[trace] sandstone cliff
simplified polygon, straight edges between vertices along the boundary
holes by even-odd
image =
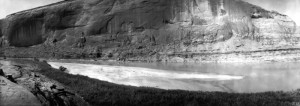
[[[0,18],[0,48],[2,45],[2,41],[3,43],[2,36],[3,36],[2,31],[2,20]]]
[[[295,22],[285,15],[272,11],[268,11],[260,7],[238,0],[76,0],[72,1],[65,1],[58,3],[12,14],[8,16],[4,19],[2,27],[3,37],[7,45],[17,47],[30,47],[28,48],[19,50],[15,49],[6,51],[6,55],[31,57],[29,56],[80,58],[92,57],[122,59],[142,59],[171,60],[176,57],[183,58],[194,58],[194,56],[185,54],[214,53],[224,53],[245,51],[249,52],[253,51],[295,47],[298,43],[298,38],[294,37],[296,26]],[[196,59],[192,59],[199,61],[208,59],[201,55]],[[26,54],[13,54],[18,51]],[[87,42],[82,42],[83,35]]]

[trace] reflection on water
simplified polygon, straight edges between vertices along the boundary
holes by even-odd
[[[297,63],[255,63],[245,64],[223,63],[214,63],[192,64],[179,64],[174,63],[170,64],[156,63],[107,63],[95,62],[93,63],[81,61],[77,63],[71,63],[49,62],[53,67],[57,68],[60,66],[64,66],[68,68],[71,74],[79,74],[119,84],[138,86],[146,86],[167,89],[175,89],[192,90],[213,91],[236,92],[252,92],[275,91],[281,90],[286,91],[295,90],[300,88],[300,83],[297,82],[300,80],[300,65]],[[83,63],[90,63],[88,64],[81,64]]]

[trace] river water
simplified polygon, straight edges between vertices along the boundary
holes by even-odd
[[[201,63],[193,64],[171,63],[125,63],[103,62],[96,62],[92,63],[83,61],[78,62],[78,61],[59,62],[49,62],[49,64],[56,68],[63,66],[67,68],[70,74],[77,74],[87,76],[93,78],[118,84],[137,86],[143,86],[167,89],[176,89],[196,91],[219,91],[226,92],[249,93],[253,92],[276,91],[291,91],[300,88],[300,63],[226,63]]]

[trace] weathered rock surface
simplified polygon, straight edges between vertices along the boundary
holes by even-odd
[[[38,100],[30,91],[23,87],[10,81],[4,77],[2,76],[0,76],[0,105],[3,106],[38,106],[42,106],[42,105]],[[7,62],[2,62],[1,60],[0,65],[0,69],[3,69],[6,74],[10,74],[14,76],[14,77],[19,76],[18,72],[14,70],[12,70],[13,66],[7,66],[11,63]]]
[[[1,39],[3,35],[2,32],[2,20],[0,18],[0,37]]]
[[[2,21],[0,18],[0,46],[1,48],[3,43],[3,39],[2,36],[3,38],[2,29],[2,24],[3,26]]]
[[[0,105],[3,106],[42,106],[42,105],[34,95],[29,91],[25,88],[14,83],[1,76],[0,75],[0,80],[4,82],[2,83],[5,83],[5,85],[3,84],[0,85],[1,89],[0,90]]]
[[[238,0],[83,0],[76,0],[72,1],[66,1],[9,15],[4,20],[2,30],[5,42],[10,46],[21,47],[33,47],[18,51],[26,54],[14,54],[17,50],[7,50],[7,55],[12,56],[30,57],[31,56],[52,57],[83,58],[90,57],[123,59],[136,58],[154,58],[159,60],[164,59],[175,53],[220,53],[238,51],[249,51],[271,49],[286,48],[297,45],[299,40],[293,36],[296,30],[296,26],[295,22],[285,15],[272,11],[268,11],[260,7]],[[75,48],[83,34],[87,41],[82,48]]]
[[[41,67],[35,66],[29,63],[24,63],[16,61],[0,61],[0,69],[3,69],[5,75],[12,75],[15,83],[4,77],[0,75],[0,105],[3,106],[89,106],[89,104],[80,96],[73,91],[70,93],[70,89],[61,84],[54,80],[48,78],[43,75],[38,73],[41,69]],[[52,90],[51,86],[56,84],[57,88],[53,89]],[[44,69],[47,69],[47,67],[43,66]]]

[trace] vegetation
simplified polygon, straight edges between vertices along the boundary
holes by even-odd
[[[285,106],[294,105],[300,102],[300,94],[298,91],[290,92],[276,92],[254,93],[242,94],[236,93],[214,92],[200,92],[176,90],[165,90],[153,88],[128,86],[115,84],[90,78],[85,76],[68,74],[52,68],[44,62],[29,62],[23,60],[22,63],[31,64],[42,67],[38,72],[65,85],[74,90],[77,94],[81,95],[84,99],[92,105],[98,106],[99,105],[120,105],[125,106],[130,105],[134,106],[141,105],[145,106],[170,105],[180,105],[203,106],[216,106],[220,105],[225,106],[264,106]]]

